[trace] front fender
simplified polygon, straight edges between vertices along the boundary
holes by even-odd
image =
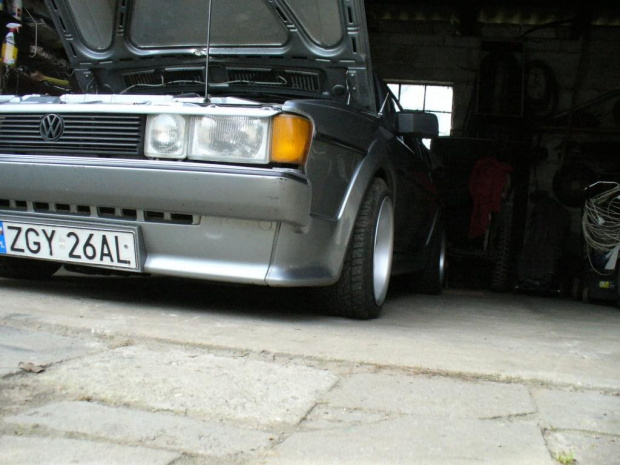
[[[358,213],[366,192],[373,179],[378,176],[384,179],[392,191],[392,196],[396,185],[394,169],[391,162],[387,145],[389,132],[379,129],[377,136],[368,148],[368,153],[359,162],[351,178],[346,191],[341,200],[335,218],[312,214],[309,226],[301,228],[286,224],[281,224],[275,241],[273,258],[266,279],[268,285],[277,286],[311,286],[330,285],[337,281],[340,275],[348,245]]]

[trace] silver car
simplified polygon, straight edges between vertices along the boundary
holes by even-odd
[[[193,0],[179,3],[157,0],[45,0],[62,39],[81,93],[61,96],[0,96],[0,277],[40,279],[51,276],[62,266],[72,271],[161,275],[271,286],[308,287],[333,314],[362,320],[379,316],[392,274],[410,274],[422,292],[441,291],[445,246],[437,191],[432,180],[435,161],[420,139],[437,136],[437,120],[433,115],[403,110],[386,85],[372,74],[363,0]]]

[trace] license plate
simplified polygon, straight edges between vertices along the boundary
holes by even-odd
[[[138,270],[138,262],[135,232],[109,229],[88,228],[61,226],[53,226],[4,221],[0,221],[0,255],[6,255],[20,257],[26,257],[63,262],[132,270]]]

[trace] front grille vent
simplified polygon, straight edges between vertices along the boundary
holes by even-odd
[[[144,84],[147,85],[155,85],[164,83],[168,83],[176,81],[204,81],[204,73],[202,68],[198,69],[159,70],[152,70],[144,72],[131,73],[123,75],[123,78],[127,87]]]
[[[42,129],[42,120],[48,114],[28,113],[20,114],[0,114],[0,152],[6,153],[33,154],[53,154],[91,156],[110,156],[137,157],[142,143],[142,137],[144,118],[138,115],[134,115],[67,113],[59,113],[65,128],[57,140],[45,140]]]
[[[300,89],[305,91],[316,92],[320,92],[320,88],[318,76],[314,74],[298,73],[288,73],[291,81],[291,87],[295,89]]]
[[[299,90],[316,93],[320,93],[320,82],[318,74],[314,73],[291,71],[282,71],[266,70],[238,69],[230,68],[228,71],[228,77],[230,81],[242,81],[250,83],[255,82],[264,85],[270,85],[283,88]]]
[[[0,199],[0,210],[41,213],[46,214],[69,215],[94,218],[136,221],[152,223],[168,223],[188,225],[196,225],[200,223],[200,216],[190,214],[158,211],[129,209],[116,207],[83,205],[77,204],[68,204],[38,201],[34,202],[20,200]]]

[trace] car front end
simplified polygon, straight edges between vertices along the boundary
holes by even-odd
[[[262,285],[316,287],[322,302],[340,316],[376,318],[386,297],[392,263],[395,229],[416,232],[407,243],[425,242],[436,211],[430,192],[406,197],[430,183],[424,164],[415,161],[400,134],[414,134],[415,123],[402,118],[404,129],[383,114],[389,95],[379,97],[371,68],[363,0],[321,0],[317,3],[294,0],[193,0],[177,8],[162,0],[45,0],[63,43],[80,93],[59,96],[0,96],[0,277],[35,278],[50,276],[61,266],[77,272],[96,273],[147,274]],[[411,262],[419,267],[418,250],[405,250]]]
[[[115,270],[265,284],[281,224],[300,229],[310,224],[311,186],[302,169],[308,155],[314,126],[308,118],[263,105],[195,104],[189,99],[178,101],[169,97],[65,96],[52,103],[49,98],[7,98],[0,108],[0,213],[6,254],[17,257],[59,261],[80,267],[91,266]]]

